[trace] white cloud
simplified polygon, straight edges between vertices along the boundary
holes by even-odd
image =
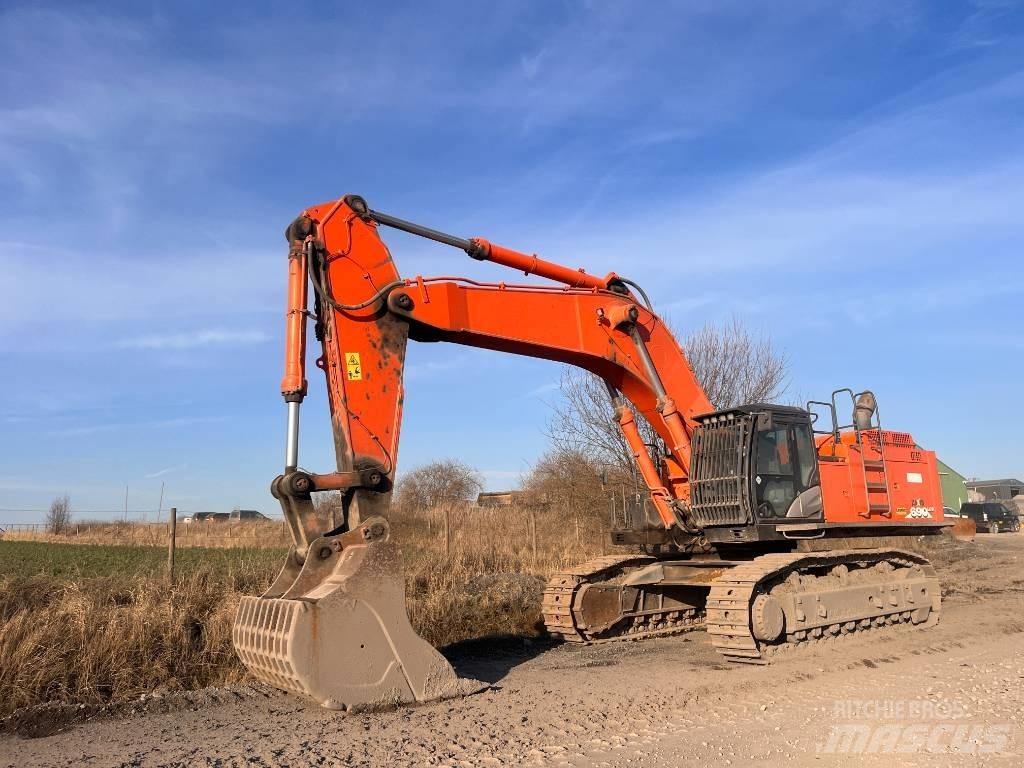
[[[1009,278],[996,282],[986,277],[979,276],[966,279],[940,280],[928,279],[915,283],[911,295],[905,290],[898,291],[880,290],[838,303],[848,318],[857,325],[873,325],[895,315],[904,317],[909,309],[916,315],[935,311],[956,312],[964,307],[991,302],[998,304],[1007,300],[1017,303],[1024,294],[1024,280]],[[978,335],[1000,340],[1007,337],[985,332]]]
[[[471,348],[457,348],[451,345],[437,345],[417,344],[413,342],[409,347],[405,362],[403,377],[405,381],[417,381],[447,375],[454,371],[462,371],[466,375],[479,369],[489,351]]]
[[[539,397],[552,392],[558,390],[559,386],[558,381],[544,383],[529,390],[524,395],[525,398]]]
[[[1024,228],[1019,209],[1019,191],[1024,184],[1024,130],[1007,127],[1007,105],[1024,98],[1024,71],[967,86],[961,81],[969,72],[947,78],[852,124],[843,139],[770,169],[724,179],[713,187],[704,187],[700,196],[661,189],[656,199],[637,199],[616,211],[616,227],[608,230],[604,198],[593,201],[596,214],[583,217],[569,229],[548,232],[546,242],[536,243],[546,258],[575,263],[585,254],[589,270],[598,273],[611,268],[631,277],[652,281],[652,291],[668,302],[676,301],[656,281],[683,275],[689,280],[676,288],[692,298],[702,287],[721,292],[720,278],[756,267],[780,267],[792,271],[865,271],[879,265],[912,261],[931,264],[966,243],[997,242],[1006,245],[1020,242]],[[728,292],[753,293],[757,287],[732,283]],[[1000,258],[989,248],[980,248],[978,257]]]
[[[179,350],[210,346],[259,344],[269,341],[271,337],[262,331],[256,330],[203,329],[184,333],[146,335],[121,340],[116,344],[121,349]]]
[[[185,465],[178,465],[169,467],[144,475],[145,479],[153,479],[162,477],[168,474],[185,468]]]
[[[344,19],[346,46],[335,46],[340,23],[288,19],[293,36],[307,41],[308,56],[297,58],[279,44],[278,18],[208,19],[202,35],[184,49],[173,13],[139,14],[133,22],[93,13],[23,9],[0,12],[8,74],[0,117],[0,185],[9,192],[0,225],[16,243],[0,243],[0,353],[60,359],[64,347],[104,350],[126,368],[186,359],[213,366],[216,356],[191,353],[245,343],[252,359],[261,359],[259,344],[281,332],[285,265],[280,230],[301,205],[347,191],[365,192],[383,209],[463,234],[478,234],[601,274],[612,268],[643,282],[662,310],[680,314],[680,334],[716,315],[768,310],[756,327],[777,328],[787,318],[806,326],[821,315],[842,323],[890,311],[902,301],[894,276],[945,270],[997,275],[1012,271],[1009,255],[1024,235],[1018,209],[1024,173],[1020,80],[992,78],[1013,56],[971,69],[941,55],[884,83],[847,55],[837,20],[811,3],[781,4],[766,22],[750,24],[745,3],[694,1],[672,11],[637,14],[623,5],[546,14],[544,24],[525,24],[517,4],[481,4],[471,45],[436,46],[449,20],[388,9],[373,17],[374,35],[359,34],[359,20]],[[146,412],[72,413],[43,421],[34,414],[32,437],[139,431],[197,421],[144,422],[163,393],[149,392]],[[496,365],[521,365],[489,352],[460,354],[438,351],[410,358],[407,379],[446,379],[475,399],[489,388],[465,383],[466,376],[493,376]],[[385,236],[405,274],[443,270],[501,280],[513,273],[462,259],[389,231]],[[64,376],[20,365],[33,378],[10,382],[22,398],[61,380],[61,397],[109,398],[109,364],[76,366]],[[871,39],[870,53],[898,64],[908,53],[872,25],[900,2],[857,3],[856,34]],[[315,162],[298,191],[262,178],[284,166],[273,144],[284,128]],[[309,70],[330,73],[318,81],[320,120],[302,122],[309,89],[295,88]],[[936,80],[878,106],[873,99],[902,87],[930,65]],[[167,460],[134,454],[133,477]],[[515,38],[505,57],[479,59],[479,52]],[[909,54],[916,58],[932,41],[916,39]],[[211,431],[198,428],[181,430],[199,442]],[[887,295],[859,303],[850,298],[868,291]],[[496,485],[520,474],[493,470]],[[991,23],[970,42],[990,42]],[[343,174],[354,189],[331,187]],[[506,455],[478,460],[508,466]],[[443,157],[421,146],[451,147]],[[368,151],[350,152],[354,136]],[[828,67],[847,60],[854,72]]]
[[[128,423],[107,422],[63,428],[50,431],[48,435],[60,437],[80,437],[106,433],[126,431],[135,432],[151,429],[171,429],[194,426],[223,421],[225,417],[181,417],[144,422]]]
[[[1024,350],[1024,334],[1018,333],[1007,333],[984,331],[975,331],[959,332],[955,331],[950,333],[937,334],[932,336],[936,343],[948,348],[951,343],[961,345],[965,347],[984,347],[1005,352],[1012,355]]]
[[[547,52],[543,49],[531,55],[522,55],[520,58],[520,64],[523,76],[529,80],[533,80],[540,72],[542,62]]]
[[[265,314],[284,310],[285,258],[278,252],[219,251],[215,260],[182,253],[161,258],[141,247],[128,259],[83,250],[78,251],[21,242],[0,241],[0,269],[5,277],[0,283],[0,336],[17,337],[25,328],[55,327],[63,334],[88,326],[135,321],[178,323],[186,319]],[[53,299],[46,313],[39,313],[39,290],[42,285]]]

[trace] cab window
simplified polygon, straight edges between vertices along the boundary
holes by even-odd
[[[800,483],[802,490],[820,484],[817,475],[817,461],[815,445],[809,426],[794,426],[792,430],[798,458]]]
[[[765,517],[785,516],[796,495],[792,457],[789,446],[789,426],[779,426],[758,432],[755,485],[758,514]]]
[[[757,463],[757,473],[793,475],[793,471],[790,460],[788,442],[788,427],[782,427],[760,432],[758,436]]]
[[[818,484],[814,443],[809,428],[805,425],[776,425],[757,434],[756,449],[756,474],[754,480],[757,511],[762,517],[785,516],[796,497],[804,490]]]

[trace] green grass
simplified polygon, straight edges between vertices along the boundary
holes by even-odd
[[[19,577],[48,576],[60,579],[72,579],[127,575],[136,576],[156,576],[167,572],[167,549],[162,547],[74,544],[15,541],[0,541],[0,577]],[[227,574],[232,572],[273,570],[283,563],[286,550],[259,548],[208,548],[188,547],[176,551],[176,569],[181,575],[201,570]]]

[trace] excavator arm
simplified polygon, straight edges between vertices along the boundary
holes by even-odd
[[[313,477],[308,490],[346,489],[346,514],[351,525],[370,515],[387,513],[387,493],[394,479],[400,427],[406,340],[448,342],[557,361],[589,370],[607,383],[614,410],[666,528],[681,523],[678,502],[686,500],[693,418],[712,409],[681,349],[663,322],[614,273],[601,278],[477,239],[463,240],[370,210],[361,198],[351,196],[307,210],[288,230],[290,275],[286,371],[281,390],[290,407],[285,477],[297,469],[297,410],[305,391],[305,327],[308,275],[314,287],[316,327],[324,351],[316,364],[325,371],[335,432],[338,474]],[[395,227],[461,248],[477,260],[488,260],[564,284],[560,286],[494,284],[449,277],[402,279],[378,233],[380,225]],[[668,456],[656,468],[622,397],[651,424],[668,449]]]
[[[412,632],[405,615],[400,554],[389,536],[387,513],[396,470],[404,392],[403,377],[407,340],[454,343],[556,361],[588,370],[606,382],[613,413],[631,450],[664,529],[696,533],[687,520],[691,439],[696,417],[713,409],[676,341],[637,285],[613,273],[600,277],[478,239],[462,239],[371,210],[361,197],[350,196],[305,210],[287,229],[289,271],[285,366],[281,388],[288,410],[285,471],[271,484],[294,538],[285,567],[271,588],[260,598],[243,598],[235,628],[235,644],[248,668],[270,683],[312,696],[327,706],[361,705],[390,697],[401,701],[424,700],[465,692],[445,660]],[[555,282],[555,286],[484,283],[457,277],[401,277],[379,233],[382,226],[392,227],[464,250],[473,259],[492,262]],[[306,393],[306,330],[311,318],[323,351],[315,363],[326,375],[338,470],[317,475],[298,469],[299,410]],[[342,491],[343,519],[334,529],[318,518],[311,499],[314,491]],[[634,411],[648,421],[664,444],[665,454],[655,463],[634,419]]]

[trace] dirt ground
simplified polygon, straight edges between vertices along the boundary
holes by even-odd
[[[578,767],[781,764],[793,765],[1022,765],[1024,754],[1024,535],[980,535],[976,543],[936,555],[945,594],[942,622],[928,631],[893,629],[869,638],[843,638],[803,652],[783,655],[767,666],[734,665],[721,661],[702,632],[654,641],[579,648],[513,639],[481,641],[445,651],[461,673],[491,682],[492,688],[474,697],[381,713],[354,715],[328,712],[278,692],[253,686],[150,699],[45,736],[0,735],[0,766],[304,766],[537,765]],[[22,731],[47,732],[46,724],[25,722]]]

